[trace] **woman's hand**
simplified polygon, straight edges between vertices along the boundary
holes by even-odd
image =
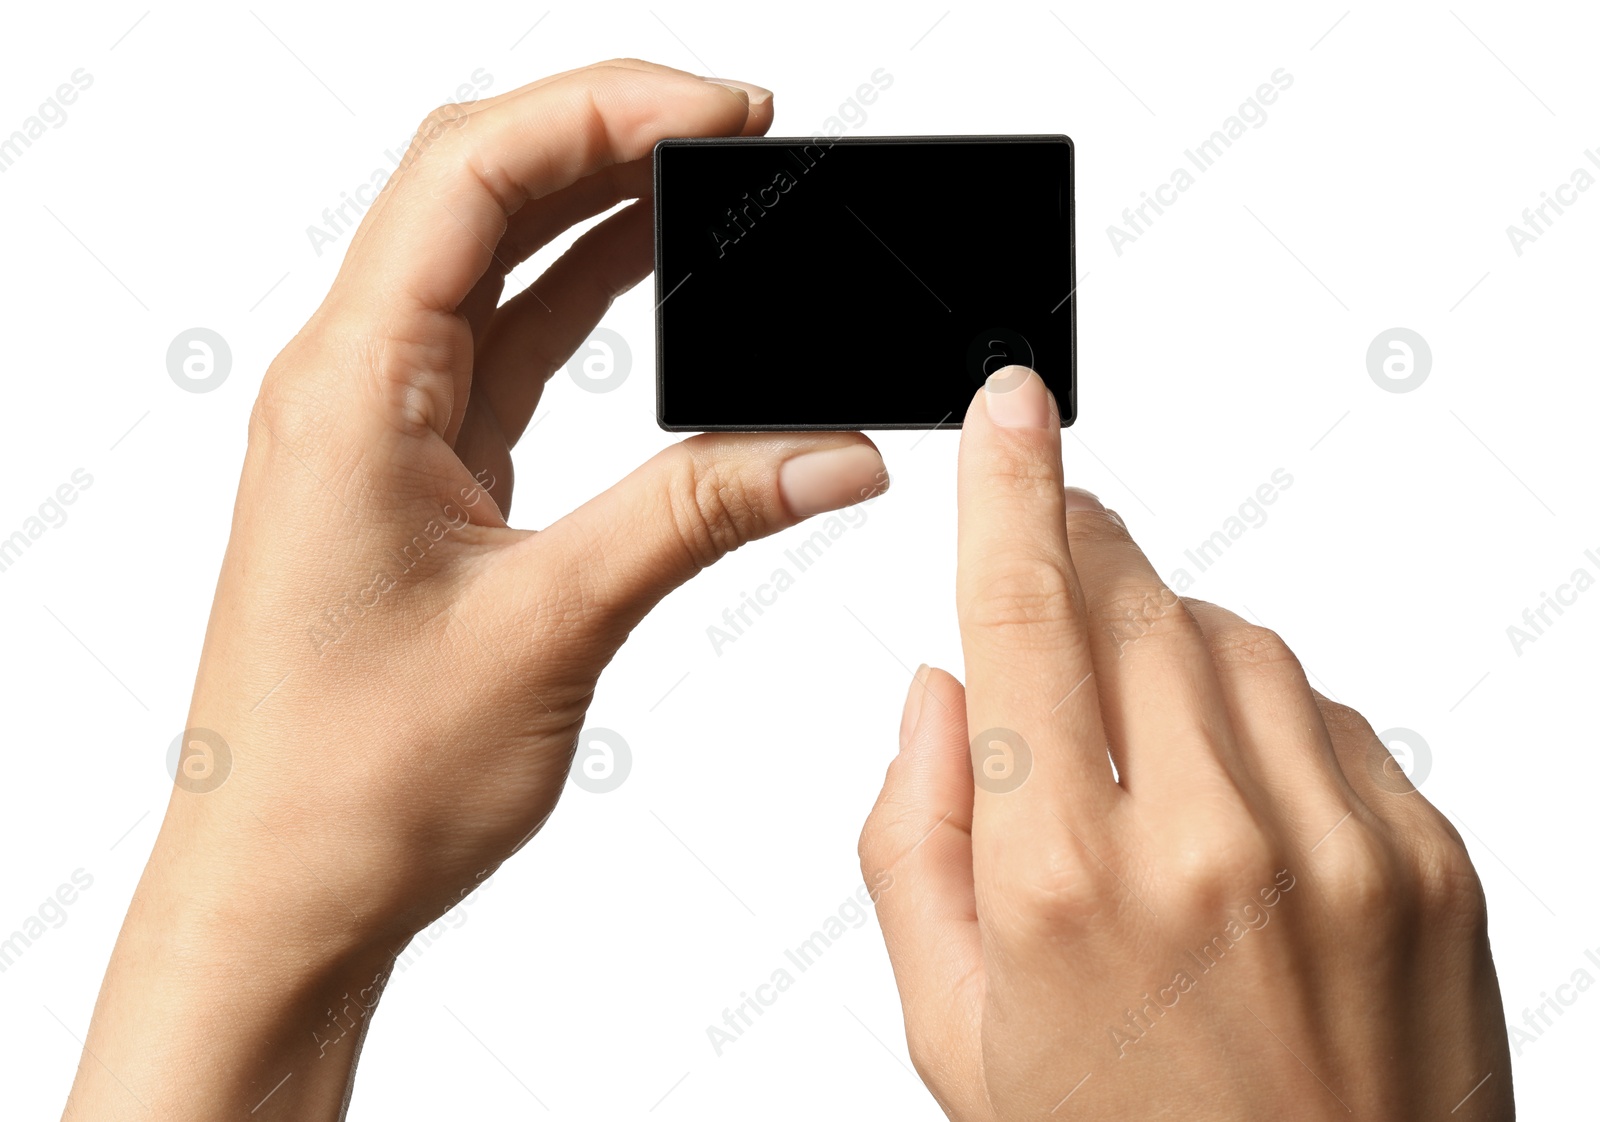
[[[942,670],[920,670],[907,698],[899,752],[861,840],[866,882],[887,886],[876,903],[903,1000],[911,1057],[947,1115],[962,1122],[1038,1119],[1507,1119],[1514,1115],[1507,1035],[1487,938],[1483,893],[1458,834],[1410,784],[1361,716],[1312,692],[1296,659],[1276,635],[1209,604],[1180,599],[1165,587],[1120,520],[1086,493],[1064,489],[1057,412],[1039,378],[1014,367],[996,374],[968,412],[961,441],[958,599],[967,687]]]
[[[253,414],[235,516],[196,683],[179,780],[104,986],[67,1117],[270,1118],[336,1117],[345,1099],[361,1033],[396,952],[528,839],[555,807],[598,675],[637,622],[665,594],[739,544],[878,493],[888,482],[878,452],[859,434],[696,437],[667,450],[591,502],[538,533],[510,528],[511,448],[527,427],[546,380],[583,343],[612,300],[647,276],[652,265],[651,151],[661,137],[762,134],[773,119],[770,93],[631,60],[560,74],[505,95],[432,114],[356,235],[327,301],[269,369]],[[588,231],[530,289],[499,306],[505,273],[568,228],[630,198],[643,198]]]

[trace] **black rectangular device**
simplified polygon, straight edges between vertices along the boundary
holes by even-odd
[[[1065,135],[862,138],[704,138],[663,140],[654,148],[657,422],[669,431],[741,430],[908,429],[959,426],[974,392],[994,370],[1016,362],[1036,369],[1058,400],[1064,425],[1075,419],[1076,367],[1073,146]]]

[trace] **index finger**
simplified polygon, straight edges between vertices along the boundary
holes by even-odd
[[[374,206],[341,269],[335,292],[379,308],[454,311],[488,268],[511,215],[529,201],[556,192],[605,167],[648,157],[656,141],[666,137],[739,134],[750,114],[750,88],[638,63],[608,63],[556,76],[469,108],[446,107],[425,121],[404,160],[404,172],[391,179],[382,206]]]
[[[992,851],[1010,838],[1060,836],[1074,809],[1105,809],[1119,792],[1111,774],[1085,622],[1084,601],[1068,546],[1059,413],[1040,377],[1024,367],[1007,367],[992,376],[965,416],[960,454],[958,520],[958,604],[967,681],[967,703],[975,779],[974,848]]]

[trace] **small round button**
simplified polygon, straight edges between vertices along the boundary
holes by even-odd
[[[994,327],[976,334],[968,347],[967,366],[975,386],[984,385],[992,374],[1007,366],[1016,365],[1034,368],[1034,350],[1025,336],[1009,328]],[[1008,377],[1005,381],[1012,384],[1000,384],[990,387],[992,391],[1001,392],[1014,388],[1025,380],[1020,377]]]

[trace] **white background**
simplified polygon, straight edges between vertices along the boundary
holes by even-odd
[[[403,145],[420,118],[483,67],[498,93],[557,70],[621,54],[758,81],[777,90],[777,135],[810,134],[880,66],[894,77],[855,134],[1068,132],[1078,151],[1081,419],[1066,441],[1070,477],[1119,508],[1164,575],[1188,568],[1195,594],[1261,619],[1287,636],[1326,692],[1426,741],[1433,759],[1422,789],[1460,824],[1486,885],[1505,1005],[1516,1022],[1600,948],[1594,876],[1594,684],[1600,591],[1590,591],[1519,655],[1505,630],[1600,548],[1593,467],[1595,256],[1600,190],[1589,191],[1518,257],[1505,230],[1600,147],[1591,15],[1574,6],[1434,5],[1031,6],[707,5],[334,5],[264,2],[264,6],[33,5],[9,10],[0,78],[0,136],[19,126],[78,67],[94,82],[0,178],[7,416],[0,535],[10,534],[78,467],[95,482],[0,580],[8,762],[0,794],[0,935],[19,925],[79,867],[94,883],[0,978],[4,1116],[52,1117],[64,1100],[105,962],[167,799],[166,747],[182,727],[244,446],[246,415],[265,366],[325,293],[348,238],[316,256],[305,229]],[[715,655],[705,628],[771,572],[800,531],[749,547],[671,598],[641,627],[602,682],[590,719],[627,739],[635,769],[615,793],[570,791],[555,819],[390,987],[365,1049],[352,1118],[544,1115],[573,1118],[937,1117],[907,1064],[896,996],[875,924],[851,931],[720,1058],[705,1034],[859,885],[854,842],[890,755],[909,670],[922,660],[961,670],[952,603],[955,432],[879,434],[895,487],[738,642]],[[542,526],[670,441],[654,423],[650,285],[623,298],[605,322],[632,343],[634,372],[616,393],[589,394],[558,373],[518,461],[517,525]],[[1547,1118],[1590,1097],[1600,1002],[1591,990],[1514,1061],[1525,1115]],[[1116,254],[1105,231],[1280,67],[1294,85],[1148,232]],[[214,393],[185,393],[167,375],[168,342],[198,324],[229,340],[235,367]],[[1415,392],[1387,393],[1367,373],[1368,344],[1395,325],[1431,343],[1433,372]],[[1204,574],[1184,558],[1280,467],[1294,485]],[[894,377],[892,364],[828,351],[825,329],[815,339],[818,370]],[[840,320],[873,316],[872,278],[839,277]],[[550,257],[518,270],[520,288]]]

